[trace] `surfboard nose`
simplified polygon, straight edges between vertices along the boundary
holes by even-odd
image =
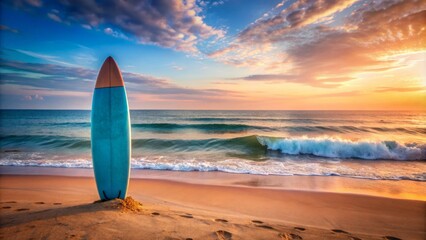
[[[96,82],[95,88],[102,88],[115,87],[124,86],[124,83],[121,72],[117,64],[114,59],[110,56],[108,57],[107,57],[102,66],[99,72]]]

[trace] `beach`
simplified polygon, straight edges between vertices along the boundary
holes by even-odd
[[[180,172],[139,170],[133,172],[130,182],[128,195],[143,205],[140,209],[116,208],[117,200],[98,203],[93,203],[99,199],[91,169],[78,169],[1,167],[0,185],[1,219],[1,239],[200,239],[254,239],[383,239],[387,236],[403,239],[423,239],[426,235],[426,205],[424,191],[426,187],[423,182],[407,181],[384,181],[335,177],[293,176],[262,176],[243,174],[231,174],[216,172]],[[370,190],[370,184],[381,190],[375,194]]]
[[[126,200],[100,201],[94,177],[90,134],[91,130],[90,111],[80,110],[2,110],[0,170],[0,239],[7,239],[354,239],[426,239],[426,233],[426,150],[423,112],[390,112],[348,111],[189,111],[167,110],[130,110],[132,147],[130,180]]]
[[[1,2],[0,39],[0,240],[92,239],[187,240],[426,240],[426,33],[425,29],[426,1],[380,0],[311,1],[301,0],[240,1],[236,0],[88,1],[5,0]]]

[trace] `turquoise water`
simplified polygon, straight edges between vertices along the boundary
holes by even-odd
[[[133,153],[132,160],[132,168],[186,171],[220,171],[237,173],[291,175],[328,175],[375,179],[404,179],[426,181],[426,113],[422,112],[331,111],[190,111],[136,110],[131,112]],[[90,111],[68,110],[2,110],[0,131],[1,135],[0,144],[1,150],[0,165],[21,166],[79,167],[91,168],[90,137]]]

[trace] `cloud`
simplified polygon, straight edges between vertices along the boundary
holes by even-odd
[[[4,48],[4,50],[21,53],[22,54],[32,57],[44,60],[50,62],[59,64],[64,65],[72,66],[76,66],[76,65],[63,61],[59,60],[57,56],[50,55],[37,53],[37,52],[30,51],[19,49],[8,49]]]
[[[54,13],[50,12],[52,13],[49,13],[47,14],[48,18],[49,18],[54,21],[61,23],[62,21],[60,17]]]
[[[228,0],[222,0],[210,1],[201,0],[197,1],[197,2],[200,7],[206,8],[210,8],[220,6],[224,4]]]
[[[260,18],[241,32],[234,41],[227,46],[208,55],[225,63],[240,66],[259,66],[258,63],[269,62],[266,66],[273,67],[274,75],[267,71],[257,75],[243,76],[237,79],[256,81],[282,81],[299,83],[319,87],[337,87],[356,78],[359,73],[385,71],[402,67],[401,63],[390,56],[406,52],[424,51],[426,47],[426,31],[424,23],[426,16],[426,2],[413,0],[401,1],[379,1],[375,2],[363,1],[356,3],[352,1],[307,1],[295,1],[288,7],[278,11],[274,9],[264,17]],[[255,49],[261,49],[260,53]],[[286,4],[277,6],[282,7]]]
[[[213,6],[217,6],[222,5],[226,2],[223,0],[217,0],[219,1],[214,1],[210,4]]]
[[[307,0],[300,0],[295,2],[288,7],[284,8],[284,1],[280,3],[273,9],[270,12],[266,13],[239,33],[235,41],[227,47],[210,53],[211,56],[217,56],[222,55],[238,48],[247,48],[247,45],[267,44],[278,42],[288,39],[287,33],[288,34],[310,24],[316,23],[320,23],[322,19],[337,13],[352,5],[357,0],[331,0],[327,1]]]
[[[115,31],[112,29],[108,27],[109,28],[105,28],[104,30],[104,34],[105,33],[112,36],[118,38],[127,39],[129,38],[122,33]]]
[[[262,18],[258,20],[253,24],[249,26],[239,34],[238,39],[241,42],[261,43],[262,42],[273,42],[280,41],[288,32],[305,26],[314,23],[319,22],[326,17],[335,14],[352,5],[357,0],[330,0],[326,1],[308,0],[303,1],[295,1],[293,4],[268,18]],[[284,7],[282,5],[278,7]]]
[[[119,1],[109,0],[105,1],[95,0],[63,0],[56,2],[45,2],[46,9],[51,8],[58,9],[61,13],[61,17],[54,13],[48,13],[48,17],[55,21],[63,20],[70,23],[74,22],[88,29],[104,29],[107,34],[115,35],[114,32],[121,33],[116,36],[130,36],[140,43],[145,44],[152,44],[181,51],[192,52],[198,52],[196,45],[199,41],[214,37],[220,37],[224,35],[223,31],[215,28],[205,23],[201,13],[202,9],[197,4],[195,0],[189,0],[185,1],[177,0],[158,0],[154,1],[148,0],[137,0]],[[21,0],[19,1],[10,1],[10,4],[16,7],[26,8],[35,5]]]
[[[19,33],[19,31],[15,29],[5,25],[0,25],[0,30],[3,31],[8,31],[14,33]]]
[[[82,27],[86,29],[91,30],[92,28],[90,25],[86,24],[81,24],[81,28]]]
[[[24,88],[39,89],[62,91],[73,91],[86,92],[93,88],[93,79],[96,79],[97,73],[92,70],[82,68],[65,66],[52,64],[30,63],[14,61],[10,61],[2,59],[0,62],[0,68],[9,70],[8,72],[2,73],[1,80],[1,85],[18,85]]]
[[[43,4],[41,0],[5,0],[4,2],[9,4],[17,8],[21,8],[25,10],[29,10],[30,8],[35,7],[37,8],[42,7]]]
[[[233,78],[230,80],[242,80],[251,81],[274,82],[284,82],[299,83],[306,84],[317,87],[330,88],[339,87],[341,83],[353,80],[353,77],[326,77],[322,78],[316,77],[314,80],[312,75],[301,75],[279,74],[259,74],[257,75],[250,75],[242,77],[237,78]]]
[[[41,96],[37,94],[33,95],[28,95],[24,96],[24,99],[30,101],[34,101],[32,100],[38,101],[42,101],[44,100],[43,96]]]
[[[112,35],[113,34],[113,30],[110,28],[105,28],[104,31],[106,34]]]
[[[333,93],[317,94],[312,96],[312,98],[326,98],[343,97],[350,97],[362,95],[364,93],[362,93],[358,91],[346,91],[344,92],[337,92]],[[310,98],[310,96],[306,97],[309,98]]]
[[[0,79],[1,86],[19,86],[20,89],[45,90],[52,92],[57,92],[57,95],[62,95],[62,92],[92,92],[94,87],[94,82],[97,77],[98,71],[80,67],[75,67],[51,64],[33,63],[6,60],[2,59],[0,62],[0,69],[10,70],[3,72]],[[236,97],[237,93],[235,92],[212,88],[200,89],[182,87],[177,85],[166,79],[146,75],[137,73],[123,72],[123,77],[126,83],[126,87],[130,94],[146,94],[162,96],[167,96],[171,99],[178,96],[181,100],[198,98],[199,100],[206,99],[229,97]]]
[[[172,68],[177,71],[181,71],[185,69],[184,68],[180,66],[176,65],[172,65]]]
[[[236,78],[232,78],[230,79],[238,80],[257,81],[282,81],[280,80],[293,81],[291,80],[297,81],[297,76],[295,75],[277,74],[261,74],[257,75],[250,75],[243,77]]]
[[[412,87],[380,87],[376,88],[375,92],[411,92],[426,91],[426,88],[424,87],[418,87],[414,86]]]

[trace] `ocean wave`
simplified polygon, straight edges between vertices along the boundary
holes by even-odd
[[[132,139],[132,147],[134,151],[139,152],[147,151],[154,152],[180,153],[200,151],[201,152],[218,152],[225,153],[230,156],[238,156],[245,159],[258,160],[264,159],[268,157],[270,151],[288,155],[308,155],[326,158],[349,159],[361,159],[374,160],[378,159],[389,160],[426,160],[426,144],[422,143],[402,143],[394,141],[372,141],[368,140],[352,141],[343,139],[328,137],[312,138],[304,137],[281,138],[255,135],[233,138],[188,139],[161,139],[157,138],[141,139]],[[59,151],[64,150],[78,150],[90,152],[91,143],[89,138],[80,138],[48,135],[44,136],[36,135],[9,135],[0,137],[0,145],[2,152],[10,152],[24,150]]]
[[[132,139],[132,149],[135,151],[142,151],[147,150],[157,152],[172,152],[174,153],[199,151],[204,152],[223,151],[243,153],[246,158],[253,158],[264,154],[266,150],[265,146],[260,145],[255,136],[242,137],[225,139],[218,138],[204,139],[160,139],[156,138],[142,139]],[[29,150],[36,150],[49,152],[53,151],[70,150],[79,150],[89,152],[91,147],[91,142],[89,138],[78,138],[62,136],[48,135],[43,136],[37,135],[8,135],[0,137],[0,147],[3,152],[19,152]]]
[[[325,121],[321,119],[297,118],[249,118],[251,117],[244,118],[238,117],[240,118],[232,117],[195,117],[191,118],[185,118],[184,120],[188,121],[199,122],[249,122],[253,121],[272,122],[294,123],[320,123]],[[333,120],[327,119],[326,122],[336,122],[337,120]]]
[[[41,125],[48,126],[52,126],[69,127],[90,127],[91,125],[91,123],[89,122],[55,122],[51,123],[45,123]]]
[[[419,144],[415,143],[405,144],[399,143],[395,141],[370,141],[366,140],[362,141],[353,141],[336,138],[310,138],[306,137],[294,138],[275,138],[258,136],[257,138],[260,144],[266,147],[270,150],[278,151],[285,154],[296,155],[312,155],[320,157],[350,159],[364,159],[373,160],[377,159],[390,160],[426,160],[426,144]]]
[[[241,174],[269,175],[292,176],[337,176],[378,180],[401,180],[426,181],[426,172],[422,171],[421,166],[417,166],[416,171],[411,168],[407,169],[407,165],[401,165],[395,168],[393,164],[384,164],[380,166],[380,172],[375,168],[365,168],[361,172],[359,166],[355,165],[340,163],[339,164],[327,162],[309,161],[282,160],[282,161],[273,160],[261,161],[247,161],[233,158],[220,160],[200,158],[177,158],[174,156],[158,156],[154,157],[133,158],[131,164],[131,169],[145,169],[158,170],[181,171],[187,172],[194,171],[209,172],[216,171]],[[0,166],[22,166],[45,167],[72,168],[92,168],[92,163],[91,159],[80,158],[72,159],[60,159],[48,160],[45,156],[38,159],[20,160],[4,158],[0,160]],[[412,164],[419,165],[419,161]]]
[[[138,139],[132,140],[132,144],[133,148],[140,148],[153,149],[161,151],[185,152],[198,151],[202,151],[206,152],[213,151],[225,151],[227,150],[232,151],[236,151],[255,154],[260,154],[265,153],[266,148],[259,143],[255,135],[251,136],[242,137],[223,139],[219,138],[203,139],[192,140],[174,139]]]
[[[58,149],[90,149],[91,145],[90,143],[90,139],[86,138],[79,138],[63,136],[51,135],[7,135],[0,137],[0,146],[3,151],[9,151],[17,149],[15,148],[32,149],[34,148],[49,149],[53,150]]]
[[[385,124],[394,124],[394,121],[389,121],[373,119],[370,120],[366,119],[350,119],[320,118],[301,118],[293,117],[295,118],[287,117],[265,117],[267,118],[261,117],[191,117],[189,118],[179,118],[179,120],[183,119],[183,120],[195,122],[256,122],[270,122],[283,123],[314,124],[337,123],[346,123],[357,124],[378,124],[376,123]],[[402,123],[411,123],[408,121],[399,121]]]
[[[238,133],[251,131],[274,132],[305,133],[387,133],[396,133],[398,132],[412,134],[426,134],[426,128],[416,127],[405,128],[401,127],[394,128],[388,127],[380,127],[350,126],[344,125],[340,126],[312,125],[281,126],[270,127],[244,124],[209,123],[207,124],[188,124],[166,123],[140,123],[138,124],[132,124],[132,128],[134,128],[143,131],[147,131],[159,133],[172,133],[176,131],[189,130],[194,130],[206,133]]]
[[[380,172],[373,168],[367,169],[359,172],[359,168],[343,164],[336,165],[335,163],[312,161],[305,161],[303,162],[291,160],[278,161],[274,160],[260,161],[242,161],[239,159],[227,159],[216,161],[197,159],[176,160],[162,157],[158,159],[142,158],[137,158],[132,160],[132,168],[137,169],[167,170],[174,171],[196,171],[207,172],[216,171],[241,174],[269,175],[292,176],[339,176],[377,180],[403,180],[426,181],[426,172],[417,171],[417,172],[408,171],[402,166],[396,172],[392,165],[384,165]]]
[[[198,124],[186,124],[164,123],[140,123],[138,124],[132,124],[132,128],[148,131],[157,132],[166,132],[166,133],[175,131],[180,130],[196,130],[207,133],[236,133],[245,132],[251,130],[255,130],[272,131],[274,128],[242,124],[226,124],[220,123]]]
[[[224,123],[219,121],[226,119],[224,118],[199,118],[204,121],[209,122],[211,119],[212,123],[143,123],[133,123],[131,128],[137,131],[171,134],[172,133],[177,133],[189,130],[197,131],[206,134],[242,133],[251,133],[258,134],[263,132],[268,133],[274,132],[277,133],[289,133],[308,134],[313,133],[319,134],[364,133],[372,134],[389,133],[400,133],[412,135],[426,135],[426,128],[422,127],[383,127],[361,126],[339,125],[321,125],[313,124],[313,122],[303,124],[299,121],[297,125],[284,126],[280,125],[274,126],[267,126],[238,123]],[[55,123],[47,123],[41,124],[46,127],[65,128],[90,128],[90,122],[57,122]],[[219,123],[213,123],[214,119],[218,120]],[[308,118],[306,121],[310,121]]]

